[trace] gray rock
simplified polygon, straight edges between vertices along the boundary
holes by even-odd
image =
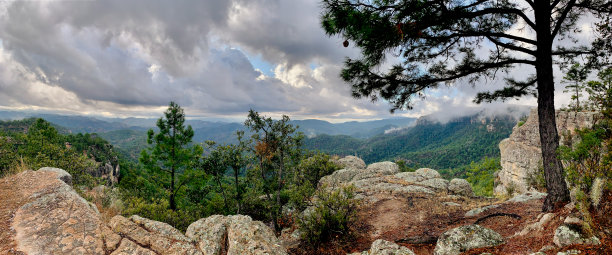
[[[65,183],[70,186],[72,186],[73,182],[72,181],[72,177],[69,173],[62,169],[58,168],[46,167],[42,167],[44,168],[41,168],[37,171],[45,171],[54,172],[57,174],[57,178],[61,180]]]
[[[358,253],[353,253],[349,255],[415,255],[412,251],[406,247],[401,246],[389,241],[378,239],[372,243],[371,247],[369,251],[365,251]]]
[[[495,204],[497,205],[491,205],[483,207],[475,208],[467,212],[464,216],[467,217],[472,217],[477,215],[487,210],[496,208],[500,206],[500,205]]]
[[[440,174],[435,170],[434,169],[426,168],[421,168],[415,171],[415,173],[419,175],[425,179],[425,180],[430,179],[437,178],[441,178]]]
[[[528,225],[515,235],[522,235],[520,236],[526,235],[533,232],[534,231],[541,231],[546,224],[552,220],[555,215],[554,213],[548,213],[541,215],[541,216],[537,222]]]
[[[530,200],[539,199],[545,198],[547,194],[545,193],[541,193],[536,191],[532,191],[524,194],[515,195],[515,196],[508,200],[508,202],[525,202]]]
[[[276,237],[271,229],[260,221],[254,221],[248,216],[239,215],[227,216],[214,215],[210,217],[199,220],[193,223],[188,227],[186,235],[198,243],[198,247],[206,254],[220,254],[221,250],[226,249],[228,255],[236,255],[243,254],[247,255],[258,254],[287,254],[286,249],[281,245],[281,241]]]
[[[371,247],[369,251],[369,255],[414,255],[414,254],[411,250],[407,248],[385,240],[379,239],[372,243]]]
[[[202,252],[193,244],[191,239],[185,237],[182,233],[171,226],[165,223],[151,220],[134,215],[128,219],[122,216],[118,215],[112,218],[109,225],[113,231],[135,242],[140,246],[151,250],[158,254],[179,254],[202,255]]]
[[[410,183],[417,183],[425,180],[425,179],[422,175],[418,174],[415,172],[402,172],[395,174],[396,177]]]
[[[18,208],[12,219],[11,226],[15,233],[14,239],[17,247],[17,251],[30,254],[104,254],[100,228],[101,222],[99,214],[92,208],[88,202],[77,194],[66,182],[70,183],[69,175],[63,170],[55,168],[44,168],[38,171],[26,171],[14,176],[18,179],[22,178],[28,180],[20,188],[34,193],[29,197],[31,201]],[[49,178],[53,176],[58,178]]]
[[[497,178],[498,182],[494,190],[496,195],[505,195],[507,188],[513,186],[516,192],[521,193],[528,192],[531,188],[526,181],[527,177],[537,171],[542,162],[537,109],[533,109],[525,123],[519,127],[518,124],[513,128],[513,131],[509,138],[502,140],[499,145],[501,157],[501,163],[502,169],[499,173]],[[556,118],[557,129],[560,135],[560,144],[564,143],[564,134],[573,134],[577,128],[583,128],[592,127],[599,113],[595,112],[580,112],[556,111]]]
[[[464,196],[470,196],[468,197],[474,196],[473,189],[472,191],[472,187],[470,184],[467,180],[455,178],[450,181],[448,188],[449,192],[453,194]]]
[[[456,255],[468,250],[476,248],[489,247],[499,245],[503,243],[503,237],[499,234],[492,230],[478,225],[466,225],[447,231],[440,236],[436,244],[434,252],[435,255]]]
[[[395,163],[388,161],[383,161],[385,162],[380,162],[371,164],[365,169],[371,172],[373,172],[380,173],[384,175],[391,175],[395,174],[399,172],[399,167]]]
[[[352,168],[348,169],[341,169],[333,172],[332,174],[322,177],[319,182],[319,186],[325,186],[332,187],[349,183],[360,171],[356,169]]]
[[[598,238],[594,236],[589,238],[585,237],[575,230],[566,225],[560,225],[556,230],[553,238],[553,242],[559,247],[563,247],[575,244],[585,244],[600,245],[601,243]]]
[[[438,192],[446,192],[448,191],[448,187],[449,181],[441,178],[432,178],[434,179],[430,179],[417,183],[419,184],[432,189]]]
[[[346,156],[346,157],[339,159],[336,163],[341,166],[341,167],[351,169],[349,168],[358,169],[363,169],[367,168],[365,162],[361,159],[357,157],[353,156]]]
[[[569,250],[562,252],[558,252],[557,255],[577,255],[582,254],[584,253],[579,250]]]

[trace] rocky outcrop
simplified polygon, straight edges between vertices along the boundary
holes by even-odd
[[[258,221],[253,221],[250,217],[241,215],[229,216],[212,216],[192,223],[189,227],[186,235],[166,223],[154,221],[134,215],[128,218],[119,215],[112,218],[108,223],[102,222],[100,214],[95,206],[78,195],[71,187],[72,177],[62,169],[43,168],[37,171],[25,171],[9,178],[12,179],[1,183],[17,183],[21,186],[15,188],[15,192],[26,194],[21,199],[27,198],[16,211],[10,222],[11,228],[15,233],[11,235],[9,251],[26,254],[157,254],[186,254],[190,255],[227,254],[288,254],[269,227]],[[7,251],[1,246],[0,253]],[[5,205],[0,203],[0,210]],[[5,219],[4,214],[0,219]]]
[[[494,191],[498,195],[502,195],[510,191],[518,193],[524,193],[530,190],[529,186],[526,179],[534,174],[542,164],[541,151],[539,132],[539,123],[536,109],[533,109],[530,114],[526,122],[521,125],[517,124],[509,138],[502,140],[499,145],[501,156],[501,164],[502,168],[497,175],[497,184]],[[563,144],[571,141],[567,141],[566,136],[575,134],[575,129],[580,128],[585,128],[593,126],[597,116],[597,112],[578,112],[556,111],[556,118],[557,128],[560,138],[560,143]]]
[[[200,249],[206,254],[226,254],[230,255],[251,254],[287,254],[285,248],[281,246],[279,241],[271,229],[260,221],[253,221],[249,216],[239,215],[227,216],[215,215],[204,219],[201,219],[191,224],[187,229],[186,236],[195,241]]]
[[[380,162],[371,164],[366,167],[361,166],[362,160],[352,156],[344,158],[337,161],[342,162],[352,162],[344,164],[345,168],[334,172],[330,175],[322,177],[318,185],[321,187],[333,188],[350,185],[354,185],[358,194],[357,198],[364,198],[371,194],[386,193],[396,195],[406,195],[418,193],[432,195],[438,193],[445,193],[466,196],[473,196],[472,188],[468,182],[462,179],[455,179],[451,182],[442,178],[436,170],[425,168],[418,169],[414,172],[399,172],[399,168],[394,162]]]
[[[102,224],[96,208],[77,194],[67,183],[72,183],[72,177],[62,169],[43,168],[38,171],[25,171],[20,174],[34,178],[31,182],[37,182],[35,192],[28,198],[29,202],[21,206],[14,215],[11,226],[15,231],[14,239],[17,250],[27,254],[104,254],[103,244],[100,226]]]
[[[503,243],[503,237],[495,231],[478,225],[467,225],[452,229],[442,234],[437,241],[434,253],[436,255],[456,255],[461,253],[470,249],[495,246]]]
[[[601,243],[599,239],[594,236],[590,237],[586,237],[579,231],[577,227],[572,228],[572,225],[560,225],[556,230],[553,238],[553,242],[559,247],[563,247],[575,244],[581,244],[600,245]]]
[[[345,157],[337,160],[334,162],[340,166],[340,167],[345,168],[363,169],[367,168],[365,162],[361,159],[355,156],[347,156]]]
[[[369,251],[364,251],[360,253],[353,253],[349,255],[414,255],[414,252],[406,247],[400,246],[395,243],[387,241],[382,239],[378,239],[372,243],[371,247]]]

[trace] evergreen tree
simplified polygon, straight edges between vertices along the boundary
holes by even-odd
[[[259,173],[264,184],[264,191],[268,201],[274,201],[271,210],[271,214],[275,230],[280,231],[279,226],[277,221],[280,216],[282,207],[281,194],[292,168],[298,164],[301,155],[300,150],[301,143],[303,136],[300,132],[296,133],[297,128],[289,123],[290,118],[284,114],[280,120],[273,120],[272,118],[263,116],[251,109],[245,122],[245,126],[249,127],[253,131],[252,140],[255,142],[254,151],[259,163]],[[272,192],[275,192],[275,199],[272,198]]]
[[[393,109],[412,108],[414,98],[424,97],[431,88],[435,88],[441,84],[451,84],[460,79],[465,79],[473,84],[482,78],[493,78],[501,71],[508,71],[517,65],[526,65],[535,68],[535,74],[522,81],[508,79],[508,86],[500,90],[478,94],[475,102],[483,102],[532,95],[537,95],[540,139],[548,194],[543,207],[543,211],[550,211],[555,207],[569,200],[569,194],[560,160],[555,156],[559,143],[555,117],[553,64],[580,55],[592,55],[601,49],[601,45],[552,48],[557,39],[571,37],[579,19],[588,12],[602,19],[612,14],[612,2],[608,0],[552,0],[497,1],[491,0],[442,1],[404,0],[397,1],[323,0],[322,24],[328,35],[339,35],[347,39],[343,45],[348,46],[350,39],[361,49],[363,59],[348,59],[341,74],[342,78],[351,84],[354,97],[383,98],[393,104]],[[386,56],[394,53],[405,62],[395,65],[386,73],[379,70]],[[486,44],[494,45],[487,57],[479,57],[475,50]],[[535,34],[535,38],[510,33],[515,26]]]
[[[563,78],[566,83],[569,83],[569,85],[566,85],[564,92],[572,92],[571,100],[575,100],[575,104],[569,108],[575,111],[580,111],[583,109],[580,105],[580,97],[582,96],[582,92],[585,88],[585,85],[582,83],[586,80],[588,73],[588,69],[585,68],[576,63],[576,64],[572,65]]]
[[[140,160],[143,164],[151,173],[154,179],[162,184],[169,194],[169,206],[171,210],[176,210],[176,195],[186,183],[191,176],[186,174],[187,171],[193,170],[195,160],[202,153],[202,149],[199,145],[189,146],[194,135],[193,129],[190,125],[185,128],[185,115],[183,109],[176,103],[170,102],[169,108],[165,111],[164,116],[157,121],[157,126],[160,132],[156,134],[151,128],[148,132],[148,137],[147,142],[154,147],[142,151]]]

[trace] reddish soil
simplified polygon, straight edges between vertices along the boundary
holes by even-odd
[[[575,249],[582,251],[586,254],[612,254],[612,240],[608,237],[612,232],[612,194],[607,192],[599,208],[592,211],[596,227],[595,231],[600,238],[603,244],[599,246],[575,245],[558,249],[553,242],[554,231],[574,208],[569,207],[563,207],[554,212],[555,216],[538,231],[532,231],[525,235],[521,236],[517,234],[528,225],[537,222],[542,214],[541,210],[543,199],[519,203],[508,202],[500,203],[499,207],[488,210],[474,217],[464,218],[465,213],[470,209],[494,203],[491,199],[474,199],[456,198],[452,201],[447,198],[425,196],[421,197],[396,197],[388,195],[380,195],[379,201],[371,204],[364,205],[359,208],[357,222],[353,228],[354,236],[343,240],[334,240],[315,249],[302,250],[304,246],[299,247],[301,251],[292,251],[293,254],[343,254],[368,250],[372,242],[377,239],[384,239],[408,247],[417,254],[432,254],[436,243],[437,237],[446,231],[459,226],[476,223],[496,231],[504,237],[505,243],[495,247],[469,250],[463,254],[480,254],[486,252],[494,254],[530,254],[538,251],[543,247],[548,245],[552,247],[546,254],[555,254],[560,251]],[[442,202],[454,202],[461,206],[446,206]],[[490,215],[497,215],[488,218],[484,218]]]

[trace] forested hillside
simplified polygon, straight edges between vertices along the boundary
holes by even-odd
[[[413,168],[426,167],[443,170],[441,172],[449,177],[462,175],[461,170],[457,173],[451,169],[460,169],[473,162],[478,162],[487,157],[492,158],[499,157],[499,150],[498,145],[501,140],[508,137],[517,121],[513,116],[497,116],[493,118],[481,118],[477,116],[457,118],[444,124],[424,118],[420,118],[416,126],[376,136],[369,139],[361,139],[345,136],[336,136],[322,135],[311,138],[305,139],[304,144],[306,149],[319,150],[326,153],[342,155],[356,155],[364,159],[368,163],[383,161],[404,161],[407,167]]]

